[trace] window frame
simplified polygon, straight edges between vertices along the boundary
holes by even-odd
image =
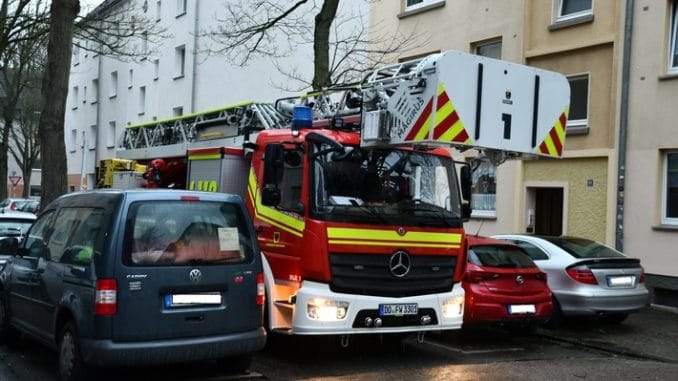
[[[139,89],[139,95],[138,102],[139,100],[138,107],[138,115],[142,115],[145,114],[146,110],[146,86],[140,86]]]
[[[670,74],[678,74],[678,0],[672,0],[671,5],[671,12],[670,27],[669,46],[668,53],[669,53],[667,62],[668,66],[667,72]]]
[[[591,88],[591,77],[590,73],[582,73],[580,74],[574,74],[566,76],[569,85],[572,80],[574,80],[586,78],[587,82],[586,109],[586,118],[582,119],[569,119],[572,113],[572,109],[571,109],[568,117],[566,133],[579,132],[586,132],[588,131],[590,112]]]
[[[174,79],[182,78],[185,76],[186,66],[186,46],[187,45],[183,44],[175,47],[175,56]]]
[[[480,157],[476,159],[482,160],[481,164],[476,168],[476,170],[480,168],[480,165],[487,165],[491,168],[494,168],[493,184],[495,189],[494,193],[486,193],[495,195],[493,203],[493,209],[474,209],[473,196],[475,194],[484,194],[480,193],[473,192],[473,188],[475,188],[477,179],[475,179],[474,173],[476,172],[475,170],[472,172],[471,203],[470,205],[472,209],[471,212],[471,218],[496,218],[497,214],[496,212],[497,208],[496,203],[497,202],[496,197],[497,175],[497,166],[493,165],[487,158]]]
[[[566,0],[557,0],[558,2],[556,9],[556,22],[558,22],[575,19],[591,15],[593,14],[593,0],[591,0],[591,5],[589,9],[584,10],[571,13],[567,14],[563,14],[563,10],[564,4]]]
[[[661,201],[661,224],[665,225],[678,226],[678,217],[667,217],[669,203],[668,200],[669,195],[668,193],[669,167],[668,169],[669,161],[669,155],[674,155],[678,156],[678,149],[664,151],[661,156],[662,158],[662,178]],[[674,202],[678,203],[678,198]]]
[[[416,4],[408,5],[407,2],[409,0],[403,0],[403,11],[406,12],[417,10],[432,5],[440,3],[445,3],[445,0],[421,0],[421,2]]]
[[[114,148],[115,146],[115,141],[116,121],[113,120],[108,122],[106,145],[107,148]]]
[[[503,51],[503,41],[501,36],[496,38],[475,42],[472,44],[472,48],[473,54],[479,55],[485,57],[497,59],[502,59]],[[499,57],[494,57],[490,55],[482,54],[479,53],[479,48],[490,46],[495,44],[499,44],[499,53],[500,53]]]
[[[110,79],[111,85],[110,87],[109,98],[113,98],[117,97],[118,81],[118,72],[117,70],[110,72]]]

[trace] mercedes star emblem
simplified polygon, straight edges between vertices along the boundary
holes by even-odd
[[[392,274],[397,277],[401,278],[408,274],[410,270],[411,263],[410,256],[404,251],[400,250],[395,252],[391,257],[389,263],[389,268]]]

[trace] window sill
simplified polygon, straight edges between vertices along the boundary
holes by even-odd
[[[172,78],[175,80],[176,80],[184,78],[184,74],[179,74],[181,75],[177,75]]]
[[[187,12],[186,11],[182,11],[182,12],[177,14],[175,17],[176,18],[178,18],[182,16],[186,15]]]
[[[667,231],[678,232],[678,225],[660,224],[661,225],[656,225],[652,226],[652,230],[657,231]]]
[[[112,99],[117,98],[117,94],[112,94],[114,95],[109,95],[109,99]]]
[[[557,20],[547,27],[549,31],[553,31],[570,27],[586,23],[590,23],[594,21],[594,16],[591,12],[591,14],[587,14],[580,16],[568,19],[562,20]]]
[[[473,211],[471,214],[471,219],[486,220],[495,220],[497,219],[496,212],[494,211],[482,211],[484,212]]]
[[[678,72],[670,72],[666,74],[658,77],[659,81],[663,81],[674,80],[678,79]]]
[[[413,9],[407,10],[397,15],[398,18],[401,19],[418,14],[429,11],[435,9],[440,8],[445,6],[445,0],[442,0],[428,5]]]
[[[577,135],[588,135],[589,133],[589,127],[587,126],[567,126],[566,131],[566,136]]]

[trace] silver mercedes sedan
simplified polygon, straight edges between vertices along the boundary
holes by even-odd
[[[574,237],[556,237],[525,235],[497,235],[492,238],[509,241],[523,248],[534,261],[548,276],[547,282],[552,291],[554,299],[553,325],[559,324],[562,316],[596,315],[612,323],[622,322],[631,313],[646,307],[649,302],[649,293],[644,283],[645,279],[644,272],[639,259],[631,258],[612,248],[592,240]]]

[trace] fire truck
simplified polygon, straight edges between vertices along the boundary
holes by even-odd
[[[449,148],[480,150],[497,165],[507,159],[543,156],[556,158],[562,156],[570,94],[568,81],[559,73],[455,51],[450,51],[373,70],[360,83],[266,103],[248,102],[212,111],[127,127],[119,158],[144,162],[183,163],[187,168],[185,182],[187,189],[241,194],[255,223],[264,262],[266,293],[266,321],[269,332],[305,335],[341,335],[347,346],[349,335],[375,333],[418,333],[422,339],[426,331],[457,329],[462,326],[464,294],[461,284],[465,260],[465,236],[463,223],[470,215],[470,165],[454,161]],[[148,181],[162,183],[162,176],[176,176],[155,171]]]

